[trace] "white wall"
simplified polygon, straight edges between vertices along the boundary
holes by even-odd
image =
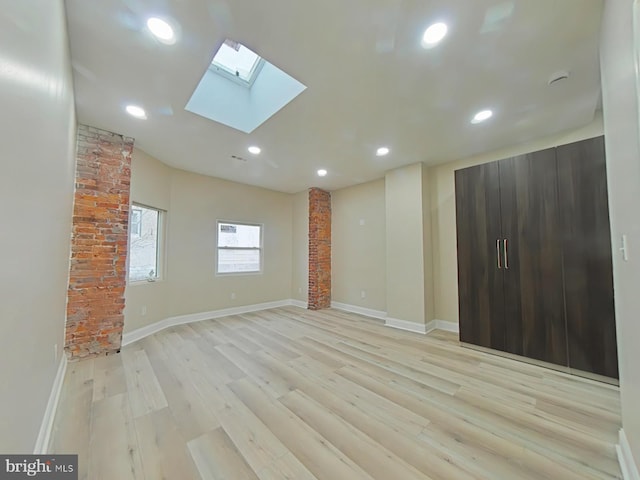
[[[131,201],[166,210],[165,266],[162,280],[153,283],[129,284],[126,289],[125,333],[165,318],[292,298],[292,239],[293,195],[236,183],[170,168],[137,149],[132,158]],[[217,220],[223,220],[263,224],[263,272],[259,274],[227,275],[215,276],[216,234]],[[147,313],[142,315],[144,306]]]
[[[432,173],[427,167],[423,166],[422,171],[422,209],[423,259],[424,291],[424,310],[425,322],[429,322],[435,318],[435,298],[433,260],[433,245],[432,222],[432,215],[433,211],[432,204],[433,201],[430,190],[432,186],[431,178]]]
[[[309,229],[309,208],[308,191],[304,191],[293,195],[292,224],[293,241],[292,248],[292,291],[291,298],[302,302],[306,304],[308,300],[308,251]]]
[[[75,115],[63,0],[9,0],[2,2],[0,14],[0,130],[2,137],[0,144],[0,219],[0,248],[2,264],[0,271],[0,404],[0,453],[31,453],[33,449],[63,348],[66,299],[68,281],[75,156]],[[58,361],[54,357],[54,344],[58,344]]]
[[[164,250],[165,254],[161,260],[162,280],[154,283],[142,282],[128,283],[125,293],[125,316],[124,331],[129,332],[148,324],[157,322],[168,317],[169,287],[167,280],[167,259],[166,255],[169,239],[167,232],[169,229],[171,216],[165,215],[164,236],[161,240],[165,246]],[[139,149],[134,149],[132,156],[131,181],[131,201],[166,211],[170,211],[171,185],[171,175],[172,169]],[[146,315],[142,314],[142,307],[146,307]]]
[[[425,310],[427,294],[425,287],[424,255],[430,255],[430,251],[425,251],[424,228],[424,204],[423,165],[418,163],[387,172],[385,179],[386,256],[386,295],[387,315],[392,319],[424,324],[431,320],[425,316]]]
[[[207,311],[235,306],[247,305],[290,298],[291,284],[292,203],[290,195],[177,170],[172,173],[171,206],[169,214],[168,264],[167,280],[172,290],[169,316]],[[224,220],[263,224],[263,272],[259,274],[215,276],[216,220]],[[232,292],[237,296],[231,300]]]
[[[332,202],[332,301],[358,306],[380,311],[386,311],[386,271],[385,184],[384,179],[374,181],[331,192]],[[366,298],[361,298],[363,290]]]
[[[432,230],[432,249],[435,302],[435,310],[434,315],[437,319],[458,322],[457,249],[456,240],[455,192],[454,171],[458,169],[511,157],[522,154],[598,136],[603,134],[602,116],[598,115],[592,123],[576,130],[570,131],[496,151],[429,168],[429,183],[431,192]]]
[[[602,27],[601,60],[605,138],[607,160],[609,200],[612,236],[615,299],[622,408],[623,428],[635,457],[636,465],[640,465],[640,350],[637,345],[640,338],[640,221],[640,146],[638,112],[638,94],[635,70],[634,44],[638,45],[638,39],[634,39],[632,25],[633,13],[631,0],[606,1]],[[625,262],[619,250],[622,235],[627,236],[629,260]]]

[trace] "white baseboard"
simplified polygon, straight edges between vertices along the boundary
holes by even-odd
[[[370,317],[385,320],[385,326],[422,334],[426,334],[433,330],[437,329],[457,333],[459,332],[459,324],[456,322],[435,319],[429,322],[425,325],[414,322],[388,317],[386,312],[338,302],[332,302],[331,307],[337,309]]]
[[[436,329],[455,333],[459,333],[459,323],[445,320],[434,319],[432,321],[434,325],[434,329]]]
[[[427,325],[409,321],[386,317],[385,320],[385,325],[390,327],[411,332],[423,334],[423,335],[427,333]]]
[[[440,330],[457,333],[459,332],[459,323],[449,321],[434,319],[426,324],[426,334],[434,330]]]
[[[308,303],[306,302],[295,299],[291,299],[290,301],[292,306],[294,306],[306,309],[308,308]]]
[[[353,305],[336,302],[331,301],[331,307],[337,309],[370,317],[379,319],[386,320],[387,318],[386,312]]]
[[[126,346],[167,328],[174,326],[233,315],[247,313],[274,308],[294,305],[294,301],[290,299],[263,303],[229,308],[199,313],[170,317],[132,331],[124,334],[122,340],[122,346]]]
[[[635,463],[632,453],[630,445],[623,429],[619,430],[619,445],[616,446],[618,457],[624,480],[640,480],[640,476],[638,467]]]
[[[296,299],[288,299],[277,301],[230,308],[172,317],[159,321],[124,334],[122,341],[122,346],[128,345],[167,328],[183,324],[234,315],[287,306],[294,306],[307,309],[307,303]],[[439,329],[458,333],[458,323],[442,320],[432,320],[425,325],[414,322],[392,318],[387,316],[386,312],[338,302],[332,302],[331,307],[337,309],[370,317],[385,320],[385,326],[417,333],[425,334],[435,329]]]
[[[63,353],[53,384],[46,407],[34,448],[33,454],[38,455],[47,454],[57,408],[59,401],[64,379],[67,366],[67,359],[65,354]]]
[[[432,320],[428,322],[427,322],[425,326],[425,334],[429,334],[429,333],[437,328],[437,320]]]

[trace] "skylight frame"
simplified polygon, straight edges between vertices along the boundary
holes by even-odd
[[[250,89],[253,85],[265,63],[265,60],[252,50],[240,43],[229,39],[226,39],[216,52],[210,64],[209,69],[213,72],[237,84]],[[238,71],[222,63],[216,61],[215,59],[222,48],[227,47],[234,48],[229,43],[238,45],[239,47],[247,50],[257,57],[256,58],[248,74],[246,79],[241,76]]]

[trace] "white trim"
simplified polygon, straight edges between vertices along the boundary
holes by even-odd
[[[165,319],[124,334],[122,340],[123,347],[172,326],[228,316],[287,306],[294,306],[305,309],[309,307],[307,303],[296,299],[288,299],[277,301],[223,309],[193,314],[171,317]],[[387,316],[386,312],[332,301],[331,307],[337,309],[370,317],[384,320],[386,326],[407,331],[424,334],[436,329],[454,332],[458,332],[458,323],[441,320],[432,320],[425,325],[414,322],[392,318]]]
[[[413,322],[388,317],[386,312],[348,304],[331,301],[331,307],[337,309],[370,317],[385,320],[385,326],[417,333],[426,334],[436,329],[457,333],[459,332],[459,324],[456,322],[434,319],[424,325]]]
[[[625,433],[623,429],[620,429],[619,434],[619,445],[616,446],[617,453],[624,480],[640,480],[640,476],[637,465],[635,463],[630,446]]]
[[[407,331],[423,334],[423,335],[427,333],[427,325],[409,321],[386,317],[385,320],[385,326]]]
[[[122,346],[126,346],[153,334],[170,327],[195,322],[227,316],[253,312],[268,309],[289,306],[293,304],[291,299],[263,303],[223,309],[206,312],[170,317],[132,331],[124,334],[122,340]]]
[[[434,323],[434,329],[436,329],[455,333],[459,333],[459,323],[445,320],[434,319],[430,323]]]
[[[331,302],[331,307],[337,309],[366,316],[379,319],[386,320],[387,316],[386,312],[382,311],[375,310],[363,307],[337,302]]]
[[[295,299],[291,299],[290,301],[292,306],[294,306],[306,309],[308,308],[308,303],[306,302]]]
[[[158,283],[162,281],[164,276],[164,269],[166,264],[165,245],[165,222],[167,211],[163,209],[132,201],[131,199],[129,207],[129,223],[133,213],[134,207],[143,208],[147,210],[152,210],[158,213],[156,227],[157,232],[156,239],[156,256],[155,277],[138,279],[134,280],[130,279],[130,255],[127,255],[126,264],[126,286],[132,286],[151,283]],[[127,232],[127,250],[129,253],[131,246],[131,232]]]
[[[33,454],[38,455],[47,454],[54,421],[59,401],[64,379],[67,366],[67,359],[65,354],[63,353],[52,387],[41,424],[37,439],[35,444]]]
[[[427,322],[425,326],[425,334],[429,334],[432,331],[436,329],[437,329],[437,320],[432,320],[428,322]]]
[[[264,252],[264,223],[253,223],[237,221],[229,221],[221,219],[216,220],[216,240],[215,263],[215,276],[218,277],[237,276],[256,275],[262,275],[264,272],[264,264],[263,260]],[[259,271],[241,271],[219,272],[219,253],[221,249],[258,250],[260,259]],[[232,226],[239,226],[260,227],[260,232],[259,247],[220,247],[220,224],[226,224]]]

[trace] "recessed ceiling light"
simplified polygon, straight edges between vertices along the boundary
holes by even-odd
[[[472,118],[471,123],[473,124],[477,124],[482,122],[492,117],[493,113],[492,110],[483,110],[479,112]]]
[[[388,147],[379,147],[376,152],[376,156],[386,156],[388,153],[389,155],[390,150]]]
[[[128,113],[132,116],[141,119],[146,119],[146,113],[144,109],[138,106],[134,105],[127,105],[126,108],[127,113]]]
[[[249,148],[248,146],[248,151],[252,154],[257,155],[261,153],[261,148],[256,146],[250,146]]]
[[[328,171],[324,169],[320,169],[317,171],[317,175],[323,177],[327,175]]]
[[[153,35],[157,38],[164,43],[170,44],[175,42],[175,36],[173,28],[166,21],[156,17],[152,17],[147,20],[147,26]]]
[[[428,48],[434,46],[442,40],[446,36],[448,29],[447,24],[439,22],[432,25],[425,30],[421,43],[424,48]]]

